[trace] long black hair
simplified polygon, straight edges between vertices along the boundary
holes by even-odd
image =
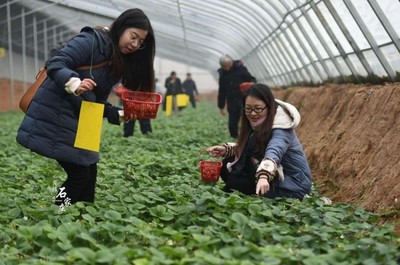
[[[273,95],[269,87],[263,84],[253,84],[245,93],[243,99],[243,106],[245,106],[246,99],[249,95],[255,98],[264,102],[267,108],[267,116],[265,120],[262,124],[258,125],[256,130],[254,130],[255,137],[254,144],[254,154],[258,157],[264,157],[265,149],[271,137],[272,129],[277,108],[277,104]],[[252,132],[253,134],[253,129],[243,110],[241,119],[241,123],[239,135],[238,140],[238,144],[237,155],[240,156],[243,151],[249,137]]]
[[[113,43],[112,69],[112,76],[122,76],[122,84],[126,87],[132,90],[149,91],[154,91],[155,87],[154,80],[154,68],[155,46],[155,39],[153,29],[149,20],[142,10],[136,8],[126,10],[113,22],[110,28],[109,35]],[[119,49],[119,39],[126,29],[131,27],[149,31],[144,41],[145,48],[141,49],[129,54],[122,54]]]

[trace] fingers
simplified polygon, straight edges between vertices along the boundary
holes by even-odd
[[[133,120],[137,120],[137,115],[135,114],[131,114],[128,116],[124,116],[123,118],[125,122],[132,121]]]
[[[82,80],[79,86],[75,92],[78,95],[80,95],[85,92],[91,90],[93,90],[97,85],[92,79],[86,78]]]
[[[265,179],[259,179],[258,183],[257,181],[256,190],[256,194],[260,196],[265,194],[269,191],[270,187],[270,186],[267,180]]]
[[[213,146],[206,149],[206,151],[213,157],[215,157],[224,156],[225,148],[221,146]]]
[[[94,82],[94,80],[87,78],[86,78],[81,81],[88,85],[92,88],[93,88],[98,85]]]
[[[86,90],[91,90],[96,86],[98,85],[91,79],[86,78],[81,81],[80,87],[85,89]]]

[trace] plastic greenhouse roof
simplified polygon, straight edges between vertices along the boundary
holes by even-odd
[[[319,83],[329,80],[346,81],[349,75],[356,82],[364,82],[366,77],[384,77],[391,81],[398,81],[400,69],[400,5],[398,1],[388,0],[198,0],[114,0],[107,1],[82,0],[0,0],[0,26],[13,34],[1,33],[1,46],[9,45],[11,39],[13,51],[20,52],[25,50],[28,55],[46,59],[45,50],[56,41],[76,33],[84,26],[109,25],[124,10],[135,7],[143,10],[150,19],[155,32],[157,48],[156,55],[209,70],[215,74],[220,56],[226,54],[243,61],[257,79],[270,85],[289,85],[295,83]],[[54,33],[58,36],[50,38]]]

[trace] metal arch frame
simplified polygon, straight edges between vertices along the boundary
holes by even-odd
[[[48,44],[47,40],[46,36],[48,31],[49,31],[48,28],[47,21],[51,20],[48,17],[47,19],[43,19],[38,21],[36,19],[36,25],[43,23],[43,29],[29,34],[24,36],[26,37],[24,38],[34,38],[38,36],[36,35],[43,34],[44,36],[43,41],[37,43],[38,48],[42,43],[44,47],[44,50],[48,50],[46,48]],[[70,30],[65,27],[65,24],[56,24],[54,25],[53,25],[49,28],[56,28],[58,27],[62,29],[62,32],[66,32],[68,36],[69,35],[72,35],[76,33]],[[46,58],[46,52],[43,52],[43,56],[45,60]],[[14,45],[19,46],[18,43],[18,42],[13,41]],[[34,26],[32,23],[32,27]]]
[[[299,5],[301,6],[295,5],[293,10],[287,5],[286,5],[281,2],[277,3],[278,2],[268,2],[278,14],[281,19],[281,22],[276,19],[277,26],[272,32],[272,33],[262,40],[255,48],[255,49],[259,48],[261,44],[266,42],[270,39],[271,43],[275,42],[279,51],[279,54],[285,54],[284,50],[281,47],[285,42],[282,38],[278,32],[279,31],[281,32],[289,43],[292,50],[295,54],[296,57],[301,59],[301,57],[297,51],[293,49],[294,46],[286,30],[282,27],[285,23],[289,27],[291,23],[295,23],[293,21],[289,23],[284,20],[289,14],[298,9],[308,4],[309,1]],[[281,62],[286,64],[290,68],[282,72],[290,75],[294,75],[298,78],[291,78],[292,81],[295,80],[299,81],[306,80],[306,77],[301,70],[306,66],[300,67],[295,61],[293,56],[295,56],[288,52],[284,60],[279,59]],[[283,8],[278,7],[279,3]],[[276,36],[278,40],[277,40],[272,36]],[[290,66],[291,61],[293,64],[293,66]],[[309,69],[305,68],[306,72]]]
[[[306,42],[309,46],[311,49],[309,50],[301,40],[300,41],[300,46],[301,44],[302,48],[306,54],[315,71],[318,75],[320,80],[318,81],[322,82],[325,79],[323,74],[320,69],[316,64],[315,60],[311,57],[313,57],[310,52],[311,51],[315,55],[318,60],[320,57],[318,51],[316,54],[317,49],[313,42],[307,33],[302,24],[300,21],[300,17],[304,17],[303,16],[296,16],[295,17],[293,13],[290,13],[290,15],[293,19],[294,23],[298,26],[303,36],[307,42]],[[330,76],[330,72],[325,72],[325,75]],[[293,33],[297,32],[294,29]],[[300,36],[296,38],[300,39]]]
[[[221,36],[224,32],[220,30],[220,28],[216,26],[212,26],[209,24],[203,24],[204,27],[210,28],[212,29],[211,32],[217,32],[217,34],[221,34]],[[225,34],[226,36],[225,40],[226,39],[233,39],[230,41],[234,42],[233,41],[237,42],[239,40],[235,40],[235,39],[231,37],[236,36],[241,36],[246,33],[242,31],[241,33],[240,30],[238,34],[229,35]],[[194,23],[199,24],[200,22],[193,19],[187,18],[184,19],[191,22],[189,23]],[[223,49],[225,50],[229,49],[229,46],[227,45],[222,45],[224,46],[219,45],[219,49]],[[213,16],[209,13],[208,17],[212,18],[210,19],[214,19],[218,16]],[[224,22],[226,26],[230,26],[228,22]],[[198,8],[200,7],[196,7],[196,10],[200,9]],[[180,45],[184,48],[185,48],[184,45]],[[211,39],[214,41],[215,41],[215,39]],[[191,8],[193,7],[188,6]],[[205,36],[201,37],[204,38],[204,37]],[[155,23],[154,21],[153,23]],[[237,28],[236,30],[238,30]],[[201,39],[200,37],[199,39]],[[189,38],[188,39],[189,41]],[[227,47],[224,47],[225,46]]]
[[[327,76],[332,78],[333,76],[332,72],[331,72],[319,50],[312,39],[310,38],[309,34],[304,34],[304,35],[307,39],[308,42],[316,56],[319,62],[323,68]],[[303,7],[299,9],[303,16],[302,16],[307,24],[312,30],[312,31],[318,39],[318,40],[321,45],[325,50],[327,49],[327,45],[324,44],[324,42],[321,42],[322,37],[320,33],[317,29],[315,25],[311,21],[311,19],[308,13],[305,9],[304,7]]]
[[[287,23],[288,27],[288,31],[293,34],[294,37],[297,42],[298,43],[305,54],[305,56],[312,65],[313,66],[315,71],[318,71],[318,68],[314,65],[313,60],[311,55],[306,48],[301,40],[299,35],[298,35],[296,30],[295,29],[294,30],[292,25],[295,24],[299,26],[297,22],[296,22],[298,17],[297,17],[293,14],[294,13],[290,11],[289,10],[288,15],[293,18],[293,22],[291,23]],[[308,67],[306,67],[307,64],[301,55],[301,53],[295,49],[293,42],[291,44],[292,48],[295,52],[297,57],[300,61],[301,64],[309,76],[311,80],[313,79],[313,75]],[[282,2],[285,6],[287,8],[289,7],[284,3],[286,2]],[[318,76],[321,78],[322,80],[322,76]],[[315,83],[317,82],[312,82]]]
[[[157,53],[160,57],[175,58],[180,58],[180,61],[186,61],[187,57],[187,55],[181,53],[182,50],[178,47],[171,44],[169,49],[158,49]],[[192,64],[197,66],[201,66],[203,65],[197,62],[205,61],[204,60],[206,53],[196,53],[198,54],[193,54],[192,57],[193,59]],[[171,40],[164,40],[168,43],[169,42],[173,43],[173,40],[169,39]]]
[[[340,65],[336,58],[336,57],[331,50],[325,39],[315,24],[308,11],[303,7],[300,9],[307,21],[309,26],[312,28],[313,32],[317,37],[319,42],[328,56],[330,60],[333,64],[334,65],[336,70],[340,76],[343,81],[345,76]],[[326,59],[322,59],[321,61],[326,68],[330,71],[326,63]],[[315,16],[319,19],[317,14],[315,12],[311,6],[310,10],[314,12]],[[322,27],[323,26],[322,22],[319,20],[317,21],[321,23]]]
[[[219,15],[227,10],[220,6],[210,5],[205,1],[202,3],[210,17],[217,18],[219,18],[220,23],[222,21],[226,22],[226,25],[231,26],[228,28],[235,28],[239,31],[242,32],[235,41],[235,43],[240,44],[247,41],[251,39],[251,34],[245,30],[244,31],[243,27],[238,27],[232,26],[228,16],[223,15]],[[229,52],[233,57],[234,53],[236,56],[236,49],[231,49]],[[235,16],[235,17],[238,21],[243,20],[241,21],[246,22],[244,19],[239,16]],[[236,48],[239,50],[245,48],[249,47],[247,46],[240,47],[240,46]],[[221,55],[222,54],[228,53],[227,51],[221,51]],[[201,7],[196,6],[196,8],[198,11]],[[229,36],[229,34],[224,34],[221,36]],[[223,40],[229,39],[224,37]],[[219,12],[219,14],[217,13],[215,12]],[[209,5],[208,7],[206,6]],[[222,20],[220,19],[223,18]]]
[[[221,30],[221,28],[216,26],[200,22],[191,18],[187,18],[185,19],[191,23],[190,25],[194,25],[199,24],[203,26],[208,29],[212,29],[210,32],[218,34],[225,33],[224,35],[232,38],[224,38],[225,41],[231,39],[231,41],[239,42],[241,38],[236,38],[235,36],[241,36],[247,33],[240,28],[232,28],[232,32],[237,31],[238,33],[239,34],[233,33],[235,34],[226,34],[225,31]],[[213,13],[209,12],[209,14],[204,17],[209,17],[213,19],[216,17]],[[228,21],[224,22],[223,20],[222,25],[231,26]],[[217,39],[213,38],[212,40],[214,41]],[[224,48],[225,50],[228,48]],[[222,39],[221,41],[218,42],[222,42]],[[230,36],[233,35],[235,35],[234,36]]]
[[[276,6],[272,5],[271,2],[259,2],[257,3],[260,7],[260,5],[267,4],[273,8],[263,8],[263,9],[272,19],[276,24],[277,25],[279,25],[280,19],[275,15],[279,15],[280,11],[279,10]],[[276,46],[278,47],[270,46],[269,47],[274,50],[274,52],[270,52],[270,55],[276,63],[278,67],[282,64],[282,67],[289,67],[289,65],[285,63],[282,62],[279,58],[275,58],[276,57],[278,53],[276,49],[279,49],[281,45]],[[264,24],[269,26],[272,30],[275,26],[269,24],[267,21]],[[267,38],[263,37],[265,38],[261,39],[260,43]],[[286,71],[291,72],[291,70],[283,70],[284,73]],[[261,51],[265,51],[260,47],[262,46],[259,46]],[[253,50],[254,52],[258,49],[254,48]],[[280,63],[276,61],[279,59]],[[275,12],[275,13],[272,12],[276,11]],[[268,34],[265,35],[268,36]],[[266,51],[265,54],[267,54]]]
[[[136,7],[140,6],[157,26],[155,31],[161,44],[156,47],[158,53],[181,62],[188,62],[201,68],[209,69],[215,67],[219,53],[227,53],[241,58],[249,69],[259,79],[275,85],[303,82],[309,80],[313,82],[326,81],[326,78],[339,77],[344,81],[345,74],[353,74],[359,83],[365,73],[374,76],[373,62],[380,73],[394,81],[398,78],[395,71],[397,66],[390,64],[390,59],[384,53],[383,47],[391,45],[391,51],[400,52],[400,41],[397,33],[386,16],[377,0],[364,0],[369,3],[367,16],[374,16],[374,22],[381,24],[391,41],[382,45],[368,28],[361,13],[353,6],[354,0],[342,0],[346,15],[350,15],[369,44],[367,49],[361,49],[355,41],[355,36],[345,24],[343,18],[331,0],[290,0],[280,1],[252,0],[225,1],[205,0],[196,3],[188,0],[149,0],[136,3]],[[72,19],[72,10],[79,10],[80,17],[75,16],[78,21],[89,23],[94,19],[101,23],[114,19],[121,11],[132,7],[132,0],[120,0],[99,2],[89,0],[84,3],[74,0],[37,0],[33,1],[21,0],[11,0],[1,6],[3,13],[6,5],[14,3],[21,7],[25,6],[30,9],[20,15],[12,5],[11,21],[38,12],[38,16],[29,16],[27,25],[34,27],[34,34],[27,32],[15,38],[20,39],[21,46],[17,48],[16,39],[12,39],[14,51],[31,54],[30,46],[38,46],[33,51],[37,61],[39,48],[51,44],[51,36],[57,36],[75,31],[65,22]],[[50,18],[55,16],[54,21],[62,21],[54,28]],[[366,50],[375,56],[371,60],[366,58]],[[334,27],[326,23],[328,17],[334,23]],[[316,37],[312,38],[307,32],[310,28]],[[34,17],[36,22],[29,21]],[[44,19],[41,13],[48,17]],[[46,43],[41,41],[48,38]],[[336,47],[330,43],[336,43]]]
[[[364,55],[351,34],[345,25],[343,21],[334,7],[330,1],[328,0],[329,1],[325,1],[325,4],[329,10],[336,22],[338,26],[341,30],[345,36],[347,41],[350,45],[358,58],[366,71],[369,75],[372,75],[373,73],[372,69],[368,61],[365,57]]]
[[[270,16],[275,22],[277,26],[274,30],[260,41],[253,50],[257,50],[258,47],[259,49],[264,42],[265,44],[268,38],[269,38],[273,40],[273,34],[275,37],[275,33],[281,22],[279,18],[282,18],[282,14],[280,9],[277,7],[278,3],[268,2],[264,2],[262,3],[258,3],[259,5],[269,3],[267,4],[273,8],[271,9],[264,9]],[[287,72],[290,76],[291,74],[296,79],[296,73],[291,69],[289,62],[292,60],[288,60],[284,56],[285,60],[280,59],[278,55],[280,54],[283,56],[282,52],[283,50],[281,49],[282,45],[281,43],[282,41],[283,40],[278,37],[278,41],[277,39],[276,44],[280,44],[275,47],[272,45],[269,46],[265,45],[266,47],[270,47],[274,52],[270,51],[270,55],[276,62],[278,59],[279,63],[276,64],[285,68],[287,69],[285,70],[280,71],[283,73]],[[274,14],[273,15],[271,10],[273,10],[279,15],[278,19]],[[287,83],[289,83],[291,79],[287,76],[284,77],[289,78]]]
[[[400,53],[400,40],[398,35],[393,27],[382,10],[382,9],[376,0],[367,0],[379,20],[395,46]]]
[[[211,47],[205,46],[201,43],[197,43],[190,41],[188,41],[188,46],[192,46],[192,45],[196,46],[196,45],[201,47],[202,49],[200,50],[196,49],[198,52],[194,54],[204,54],[204,56],[209,56],[211,52],[211,54],[213,54],[218,55],[218,51],[215,48]],[[159,34],[158,37],[165,41],[166,40],[171,42],[173,47],[179,47],[180,53],[181,55],[182,51],[181,48],[182,46],[177,45],[173,43],[175,39],[174,38],[174,37],[170,35],[166,35],[164,36]],[[188,60],[187,55],[185,55],[186,57],[186,63]],[[157,51],[161,49],[159,48],[157,48]],[[167,48],[170,49],[171,47]]]
[[[272,25],[265,19],[261,19],[262,15],[263,15],[259,8],[258,10],[256,5],[251,2],[247,2],[249,4],[245,6],[249,9],[244,12],[243,16],[245,16],[245,20],[250,22],[253,27],[251,27],[252,32],[255,36],[248,40],[253,42],[253,46],[257,43],[258,39],[262,39],[265,34],[268,34],[268,30],[265,29],[265,27],[272,29]],[[248,56],[247,58],[241,56],[241,58],[246,64],[250,71],[257,77],[263,76],[262,70],[266,68],[264,63],[262,59],[266,60],[260,56],[256,56],[252,57]],[[241,10],[243,9],[243,5],[238,4],[235,2],[237,9]],[[264,8],[261,10],[265,12]],[[250,50],[250,55],[252,52]]]
[[[325,19],[324,15],[323,14],[317,5],[312,2],[311,1],[311,6],[313,10],[317,16],[321,24],[323,25],[324,29],[331,39],[331,40],[335,45],[340,55],[344,60],[351,73],[353,74],[358,82],[360,82],[360,77],[353,64],[349,59],[347,55],[333,31]],[[339,71],[341,71],[341,67],[339,64],[336,66]],[[324,2],[327,0],[323,0],[323,4]],[[335,62],[338,63],[336,60],[335,58]],[[341,75],[344,76],[344,74]]]
[[[218,56],[218,50],[217,48],[219,47],[221,49],[228,49],[229,47],[228,45],[220,40],[211,39],[216,44],[218,43],[218,47],[216,48],[214,48],[216,56]],[[205,45],[201,42],[197,40],[200,40],[199,38],[196,40],[194,39],[190,39],[187,41],[188,43],[187,45],[191,43],[195,43],[200,46],[204,48],[204,47],[213,49],[213,47]],[[176,36],[169,34],[164,33],[164,34],[160,32],[161,33],[157,33],[157,39],[164,38],[175,39],[176,41]],[[182,48],[183,48],[183,46],[175,43],[174,46],[178,46]],[[196,50],[196,54],[200,52],[199,50]],[[159,49],[161,49],[157,47],[157,51]],[[195,41],[198,41],[197,44]],[[201,37],[205,38],[204,36]]]
[[[294,56],[300,57],[300,56],[297,50],[293,49],[294,45],[291,39],[288,34],[287,30],[281,26],[285,25],[290,26],[285,20],[282,20],[278,26],[274,31],[274,33],[270,35],[271,37],[271,42],[275,42],[279,50],[279,54],[283,55],[287,54],[286,58],[280,63],[285,63],[291,68],[285,73],[290,73],[297,77],[297,81],[301,82],[301,81],[306,79],[306,76],[300,71],[301,67],[297,63]],[[287,15],[294,10],[290,10],[286,9],[288,7],[283,5],[285,10],[283,14],[281,10],[277,13],[283,18],[287,16]],[[289,47],[291,47],[291,50],[285,50],[285,43],[289,43]],[[273,37],[276,36],[276,39]],[[278,39],[278,41],[275,40]]]
[[[61,5],[69,7],[83,11],[87,11],[85,10],[84,10],[80,7],[70,2],[66,2],[64,3],[58,4]],[[106,17],[113,18],[109,15],[104,13],[106,13],[105,11],[100,9],[100,8],[96,6],[96,13],[97,15],[101,15]],[[242,36],[247,33],[243,31],[241,32],[243,33],[237,36]],[[93,4],[89,3],[85,4],[88,6],[93,6]],[[52,2],[55,0],[49,0],[48,1]],[[185,48],[184,46],[181,47]]]
[[[378,59],[385,70],[389,77],[392,81],[396,80],[396,75],[394,71],[381,50],[378,45],[373,36],[364,22],[357,10],[351,2],[347,0],[344,0],[345,5],[346,5],[356,22],[362,32],[367,40]]]

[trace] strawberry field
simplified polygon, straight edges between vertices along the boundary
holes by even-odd
[[[394,265],[400,262],[400,239],[389,225],[377,226],[377,217],[363,209],[343,204],[328,205],[321,199],[316,190],[302,201],[290,199],[280,199],[272,200],[255,196],[245,196],[238,193],[227,194],[221,191],[222,181],[215,184],[203,183],[200,179],[199,160],[206,157],[198,153],[206,147],[229,141],[226,119],[219,116],[217,108],[209,102],[200,102],[197,109],[188,108],[167,118],[162,111],[152,123],[153,131],[152,135],[141,135],[137,123],[135,137],[122,138],[122,128],[104,123],[95,204],[77,203],[62,210],[51,203],[59,187],[65,179],[65,175],[56,162],[34,154],[18,145],[15,140],[16,132],[23,115],[19,112],[0,113],[0,212],[0,264],[219,264],[332,264],[375,264]]]

